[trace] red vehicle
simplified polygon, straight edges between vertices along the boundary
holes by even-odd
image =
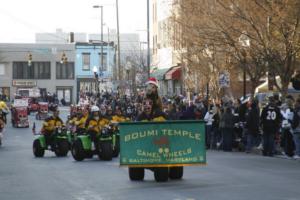
[[[38,112],[39,108],[39,106],[38,99],[36,98],[30,98],[28,100],[29,106],[28,107],[29,109],[29,113],[34,112]]]
[[[38,105],[38,110],[36,114],[36,119],[39,120],[45,120],[48,116],[48,103],[46,102],[39,102]]]
[[[29,123],[28,116],[27,107],[12,107],[11,113],[12,115],[11,119],[13,127],[20,128],[22,127],[27,128],[29,127]]]

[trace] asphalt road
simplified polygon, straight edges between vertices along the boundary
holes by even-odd
[[[154,182],[153,173],[147,171],[145,181],[141,182],[131,182],[128,177],[127,169],[119,167],[118,158],[108,162],[100,161],[96,158],[82,162],[75,162],[70,154],[65,158],[56,158],[52,152],[46,153],[44,158],[34,158],[32,151],[32,144],[34,137],[30,129],[19,129],[13,128],[9,125],[6,130],[4,143],[0,150],[0,200],[114,200],[134,199],[139,200],[147,199],[152,200],[156,199],[169,200],[243,200],[300,200],[300,161],[275,158],[268,158],[257,155],[250,155],[242,153],[226,153],[214,151],[208,151],[207,156],[208,165],[203,167],[185,167],[184,180],[163,183]],[[61,111],[65,119],[67,112]],[[34,119],[31,115],[31,126]],[[39,121],[36,127],[40,127]]]

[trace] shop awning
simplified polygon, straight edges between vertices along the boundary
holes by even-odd
[[[179,80],[181,77],[181,67],[173,67],[172,69],[168,71],[165,75],[165,79],[168,80]]]
[[[155,77],[158,81],[161,80],[165,79],[164,78],[165,73],[168,71],[169,71],[170,68],[165,68],[161,69],[158,69],[151,73],[150,75],[151,77]]]

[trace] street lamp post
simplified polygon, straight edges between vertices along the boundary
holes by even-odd
[[[247,64],[246,58],[247,54],[245,50],[244,49],[242,53],[244,58],[243,59],[244,66],[243,67],[243,98],[246,99],[246,62]],[[245,30],[239,38],[239,42],[241,46],[245,48],[249,48],[250,46],[250,38],[248,36],[246,31]]]
[[[211,63],[211,59],[213,59],[213,53],[215,53],[211,50],[210,49],[208,46],[206,46],[203,52],[203,56],[208,58],[210,59],[209,64],[209,72],[213,72],[214,70],[213,64]],[[207,96],[207,100],[209,100],[209,96],[210,78],[208,78],[206,87],[207,91],[206,92]]]
[[[99,91],[100,85],[99,87],[100,82],[99,81],[99,77],[97,72],[98,72],[97,66],[94,66],[93,69],[95,80],[95,89],[97,94]]]
[[[116,0],[116,9],[117,25],[117,41],[118,45],[117,43],[118,53],[117,51],[118,55],[118,59],[117,57],[118,64],[118,68],[119,84],[121,80],[121,68],[120,53],[120,41],[119,26],[119,7],[118,0]]]

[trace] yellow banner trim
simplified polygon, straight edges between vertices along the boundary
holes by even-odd
[[[138,168],[142,167],[147,168],[165,167],[175,167],[190,166],[207,166],[207,163],[198,163],[196,164],[154,164],[138,165],[122,165],[121,163],[120,167],[125,167]]]

